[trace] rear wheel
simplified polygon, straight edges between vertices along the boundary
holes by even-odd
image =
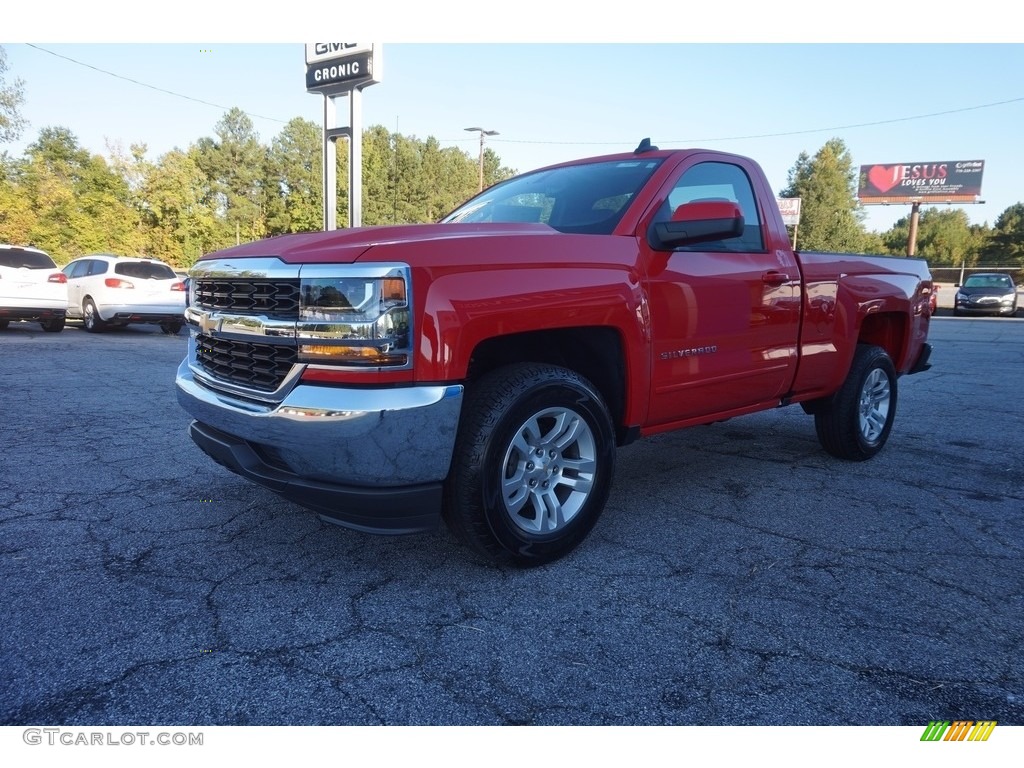
[[[92,300],[87,298],[83,304],[83,324],[86,331],[91,333],[95,333],[103,331],[107,325],[100,316]]]
[[[589,382],[569,369],[537,364],[518,364],[497,370],[485,376],[468,391],[446,491],[445,518],[452,531],[477,552],[502,564],[537,565],[562,557],[579,544],[593,528],[606,503],[614,467],[615,449],[613,423],[601,396]]]
[[[183,326],[183,322],[167,322],[159,324],[163,333],[167,335],[175,335],[179,333]]]
[[[848,376],[839,391],[830,399],[823,402],[815,414],[816,431],[821,444],[827,452],[837,457],[857,461],[869,459],[881,450],[888,438],[895,416],[897,400],[897,377],[893,363],[883,348],[859,343]]]
[[[60,332],[65,328],[65,317],[60,317],[45,321],[41,321],[42,331],[54,333]]]

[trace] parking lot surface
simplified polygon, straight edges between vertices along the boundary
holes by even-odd
[[[37,325],[15,324],[0,335],[2,473],[0,477],[0,624],[0,724],[124,725],[365,724],[926,725],[930,719],[990,719],[1024,725],[1024,666],[1019,647],[1024,618],[1024,418],[1020,396],[1024,357],[1024,321],[937,318],[932,325],[933,370],[900,380],[897,420],[887,448],[869,463],[843,463],[818,448],[812,419],[795,406],[649,439],[621,450],[611,501],[589,540],[562,561],[531,570],[498,569],[476,561],[444,531],[409,537],[375,537],[338,528],[213,464],[186,437],[187,416],[175,400],[173,378],[187,342],[144,326],[95,335],[70,327],[60,334],[42,334]]]

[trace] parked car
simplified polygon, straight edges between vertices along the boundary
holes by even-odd
[[[1010,276],[1002,273],[976,273],[966,278],[963,284],[958,286],[954,304],[954,315],[983,314],[1013,317],[1018,309],[1017,288]]]
[[[49,255],[40,249],[4,244],[0,244],[0,330],[6,329],[11,321],[34,321],[40,323],[45,332],[60,332],[64,328],[67,305],[66,278]]]
[[[62,270],[67,278],[68,317],[82,320],[86,332],[98,332],[110,327],[139,323],[158,324],[165,334],[178,334],[184,325],[185,289],[184,283],[169,265],[154,259],[123,257],[107,254],[92,254],[73,261]]]

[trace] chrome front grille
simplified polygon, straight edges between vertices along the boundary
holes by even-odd
[[[207,373],[216,378],[237,385],[271,393],[279,387],[297,360],[297,348],[293,345],[271,344],[232,340],[200,334],[196,337],[196,358],[198,363]]]
[[[194,306],[201,309],[265,315],[269,317],[294,319],[299,317],[299,279],[228,279],[199,277],[196,281]]]

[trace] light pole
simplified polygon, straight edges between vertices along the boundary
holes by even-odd
[[[499,131],[488,130],[478,127],[472,127],[463,129],[470,132],[479,132],[479,191],[483,191],[484,145],[484,137],[498,135]]]

